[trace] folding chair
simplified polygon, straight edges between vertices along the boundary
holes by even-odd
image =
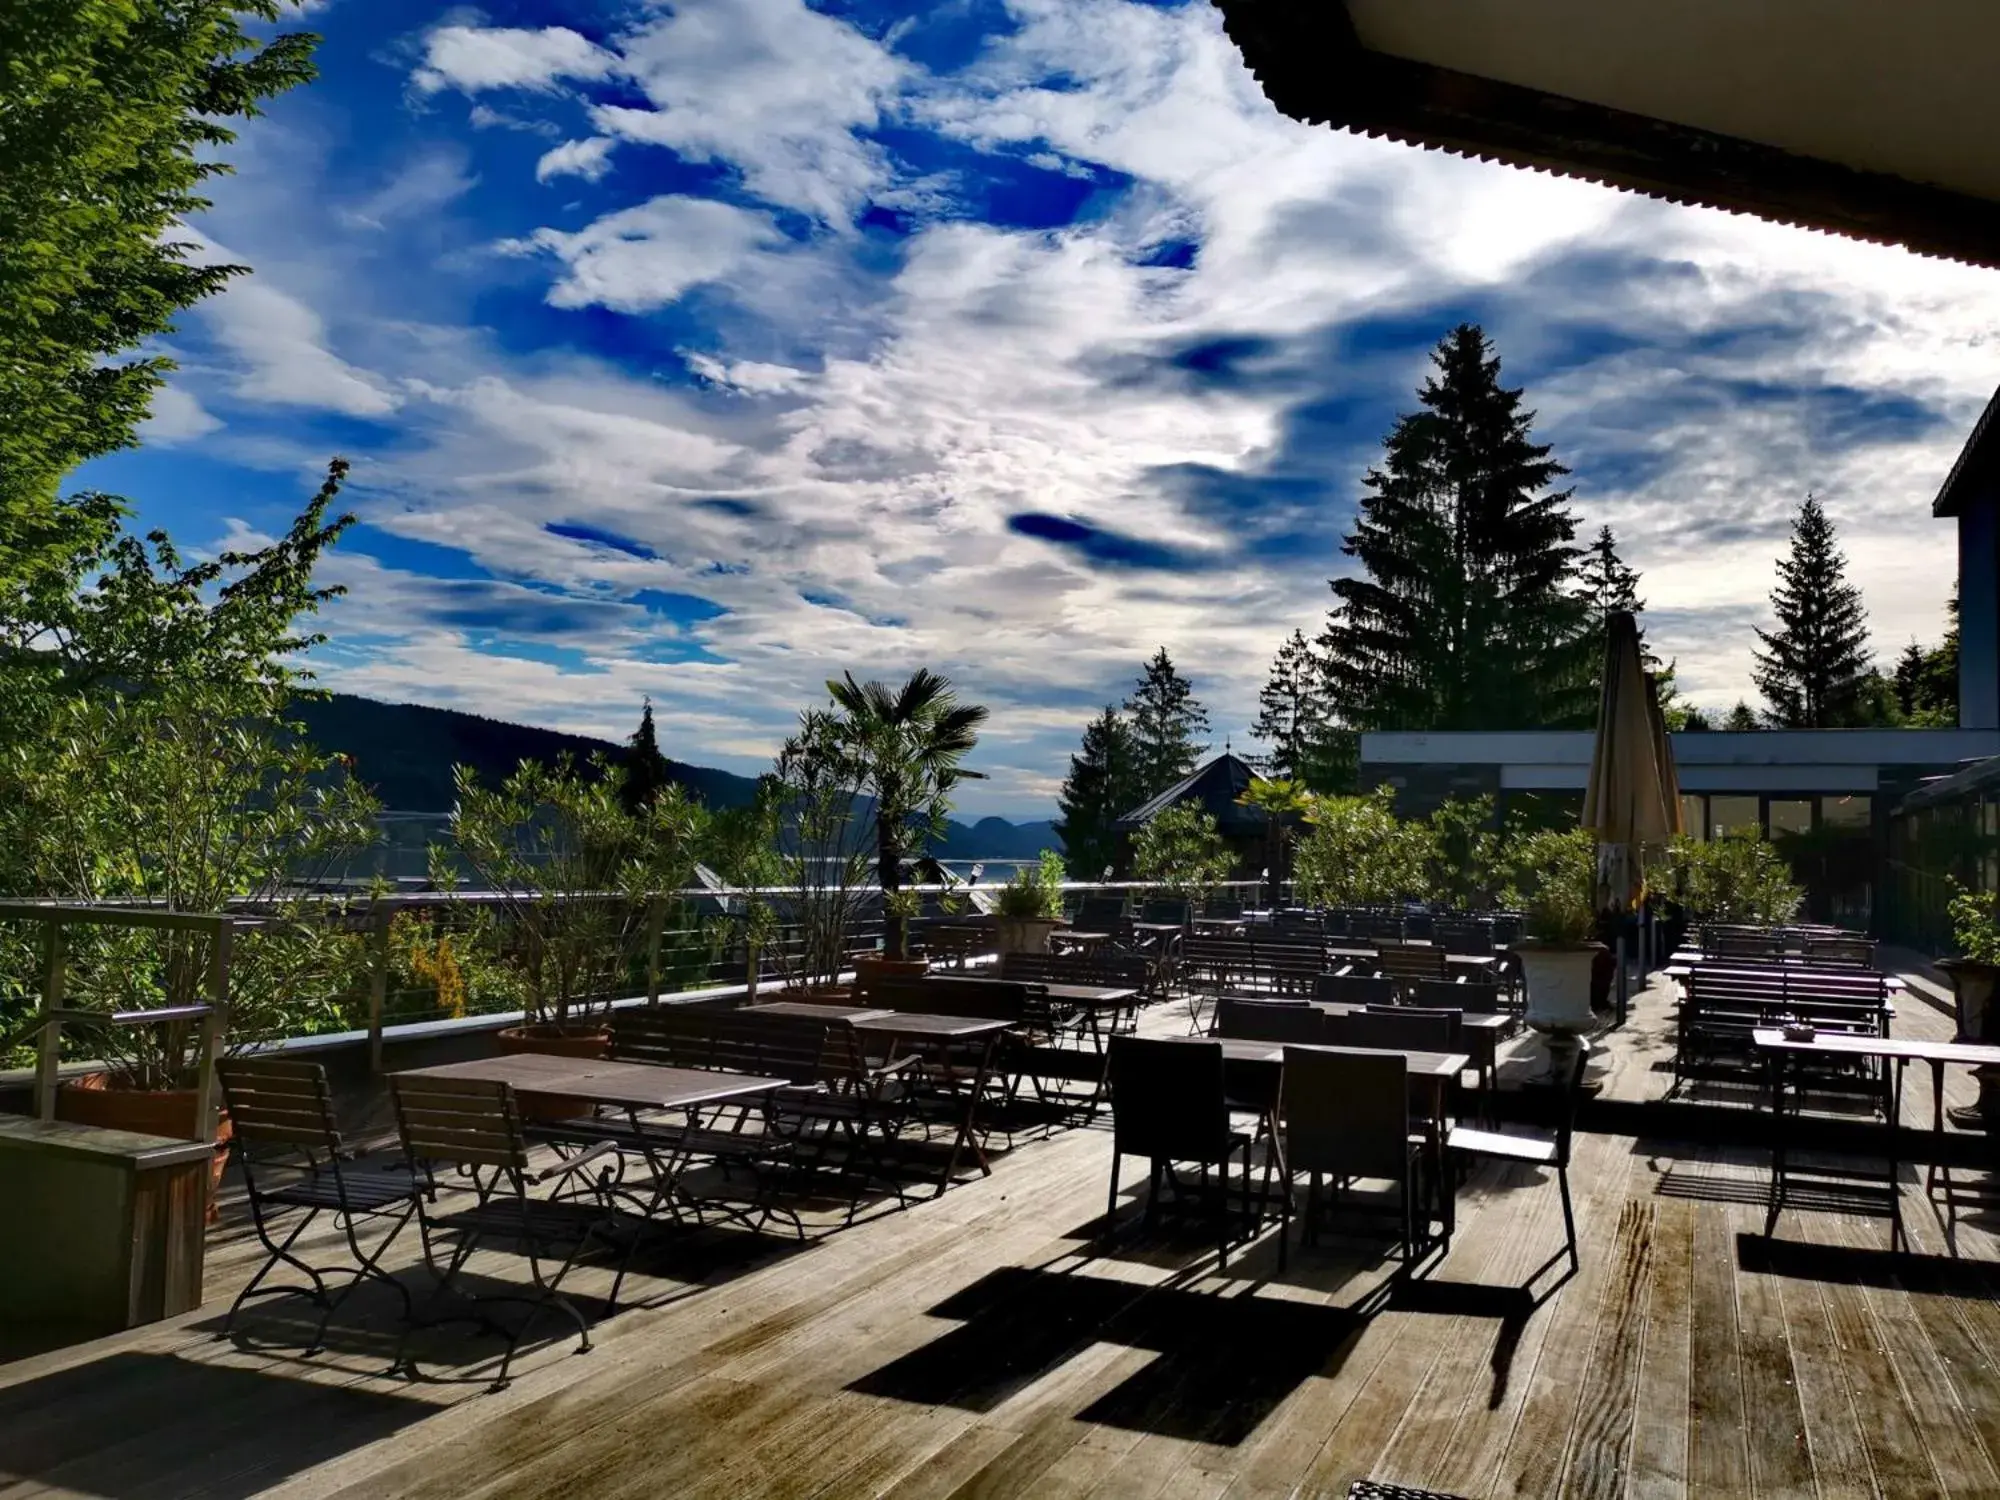
[[[1301,1171],[1310,1174],[1301,1243],[1316,1243],[1323,1178],[1332,1178],[1336,1193],[1348,1182],[1361,1177],[1395,1182],[1404,1276],[1412,1271],[1417,1251],[1416,1207],[1423,1143],[1409,1131],[1407,1060],[1395,1052],[1285,1048],[1280,1105],[1286,1184],[1281,1200],[1280,1269],[1286,1267],[1292,1202],[1291,1177]]]
[[[1228,1168],[1231,1157],[1241,1152],[1246,1208],[1250,1191],[1250,1134],[1232,1128],[1226,1094],[1223,1050],[1220,1044],[1114,1036],[1108,1045],[1114,1139],[1104,1237],[1108,1239],[1116,1209],[1121,1156],[1131,1154],[1151,1159],[1145,1224],[1155,1223],[1163,1179],[1173,1181],[1172,1162],[1191,1162],[1200,1165],[1205,1197],[1210,1167],[1218,1169],[1217,1191],[1208,1204],[1216,1223],[1220,1263],[1226,1266],[1229,1241]]]
[[[1354,1005],[1391,1004],[1397,998],[1395,982],[1379,975],[1343,974],[1322,974],[1315,982],[1315,1000]]]
[[[430,1303],[454,1297],[467,1306],[465,1315],[413,1318],[411,1328],[467,1320],[504,1338],[507,1346],[491,1390],[506,1388],[513,1357],[537,1317],[549,1308],[561,1311],[578,1327],[580,1353],[591,1348],[588,1322],[558,1288],[583,1250],[595,1240],[611,1245],[612,1212],[585,1200],[535,1197],[529,1188],[554,1182],[558,1195],[569,1180],[617,1147],[608,1139],[539,1172],[529,1167],[520,1111],[512,1090],[505,1082],[393,1073],[389,1080],[399,1132],[412,1172],[427,1177],[438,1167],[460,1167],[467,1175],[475,1204],[457,1212],[437,1213],[426,1199],[419,1199],[419,1222],[426,1265],[438,1282]],[[531,1294],[471,1294],[456,1285],[466,1263],[482,1242],[509,1239],[523,1250],[535,1291]],[[509,1303],[529,1309],[519,1327],[510,1331],[483,1314],[482,1308]],[[415,1374],[406,1356],[407,1331],[394,1368]],[[614,1306],[626,1267],[621,1262],[609,1300]],[[549,1248],[554,1273],[545,1275],[543,1248]],[[438,1244],[447,1238],[454,1241],[441,1263]]]
[[[1326,1014],[1307,1001],[1275,1001],[1224,995],[1218,999],[1215,1034],[1222,1037],[1296,1044],[1317,1044],[1325,1039]]]
[[[256,1296],[303,1295],[320,1308],[320,1317],[306,1355],[320,1350],[331,1314],[366,1280],[381,1282],[397,1292],[406,1319],[412,1311],[409,1293],[400,1280],[380,1268],[381,1259],[417,1210],[422,1184],[407,1171],[368,1170],[352,1165],[356,1155],[342,1141],[323,1067],[316,1063],[241,1057],[218,1062],[217,1071],[232,1124],[237,1161],[243,1175],[254,1229],[270,1257],[233,1300],[219,1337],[228,1337],[242,1304]],[[314,1266],[293,1251],[294,1244],[323,1211],[332,1213],[344,1235],[352,1266]],[[307,1276],[311,1286],[263,1286],[264,1279],[282,1262]],[[369,1219],[388,1219],[388,1227],[370,1248],[363,1245],[359,1225]],[[281,1240],[275,1237],[273,1219],[292,1209],[305,1210]],[[330,1292],[328,1280],[345,1275],[345,1284]]]

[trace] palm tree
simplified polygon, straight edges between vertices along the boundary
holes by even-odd
[[[1235,799],[1237,804],[1255,809],[1265,814],[1267,832],[1267,862],[1274,893],[1289,874],[1285,855],[1288,843],[1285,832],[1305,819],[1313,805],[1313,794],[1307,790],[1303,781],[1280,778],[1254,777],[1245,791]]]
[[[959,781],[981,776],[960,764],[976,743],[978,727],[989,717],[986,707],[960,703],[947,678],[921,667],[897,690],[877,681],[857,683],[850,672],[826,685],[838,711],[837,734],[855,764],[861,787],[875,798],[878,881],[886,897],[901,888],[902,862],[912,843],[942,836],[951,792]],[[899,956],[906,952],[907,928],[905,916],[892,910],[885,916],[888,951]]]

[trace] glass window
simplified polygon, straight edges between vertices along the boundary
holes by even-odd
[[[1847,795],[1843,796],[1828,796],[1820,798],[1820,816],[1824,824],[1849,828],[1865,828],[1872,825],[1872,798],[1866,795]]]
[[[1701,795],[1683,793],[1680,798],[1683,830],[1686,835],[1697,840],[1703,840],[1707,837],[1705,800]]]
[[[1709,826],[1712,837],[1743,831],[1761,832],[1762,823],[1759,799],[1755,796],[1728,796],[1718,795],[1709,797]]]
[[[1809,799],[1773,799],[1768,804],[1768,833],[1774,839],[1782,835],[1808,833],[1812,826],[1813,802]]]

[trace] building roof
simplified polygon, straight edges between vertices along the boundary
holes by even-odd
[[[1261,832],[1266,828],[1265,814],[1256,809],[1240,805],[1236,800],[1257,776],[1251,765],[1227,751],[1119,819],[1116,826],[1122,832],[1134,832],[1167,808],[1188,801],[1215,817],[1219,831],[1227,835]]]
[[[2000,53],[2000,6],[1985,0],[1816,0],[1810,5],[1744,4],[1731,0],[1216,0],[1228,32],[1275,107],[1293,117],[1471,157],[1574,176],[1684,204],[1714,207],[1982,265],[2000,266],[2000,130],[1995,129],[1991,59]]]
[[[1996,391],[1979,418],[1933,503],[1933,516],[1954,517],[1961,514],[1978,489],[1991,487],[1995,475],[2000,472],[2000,418],[1996,418],[1996,410],[2000,410],[2000,391]]]

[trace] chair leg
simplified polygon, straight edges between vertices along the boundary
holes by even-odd
[[[1567,1173],[1567,1164],[1563,1163],[1557,1169],[1559,1190],[1565,1225],[1568,1252],[1572,1273],[1576,1273],[1579,1268],[1577,1243],[1572,1204]]]
[[[1109,1245],[1116,1209],[1121,1157],[1115,1149],[1111,1161],[1109,1190],[1106,1215],[1100,1237],[1101,1244]]]

